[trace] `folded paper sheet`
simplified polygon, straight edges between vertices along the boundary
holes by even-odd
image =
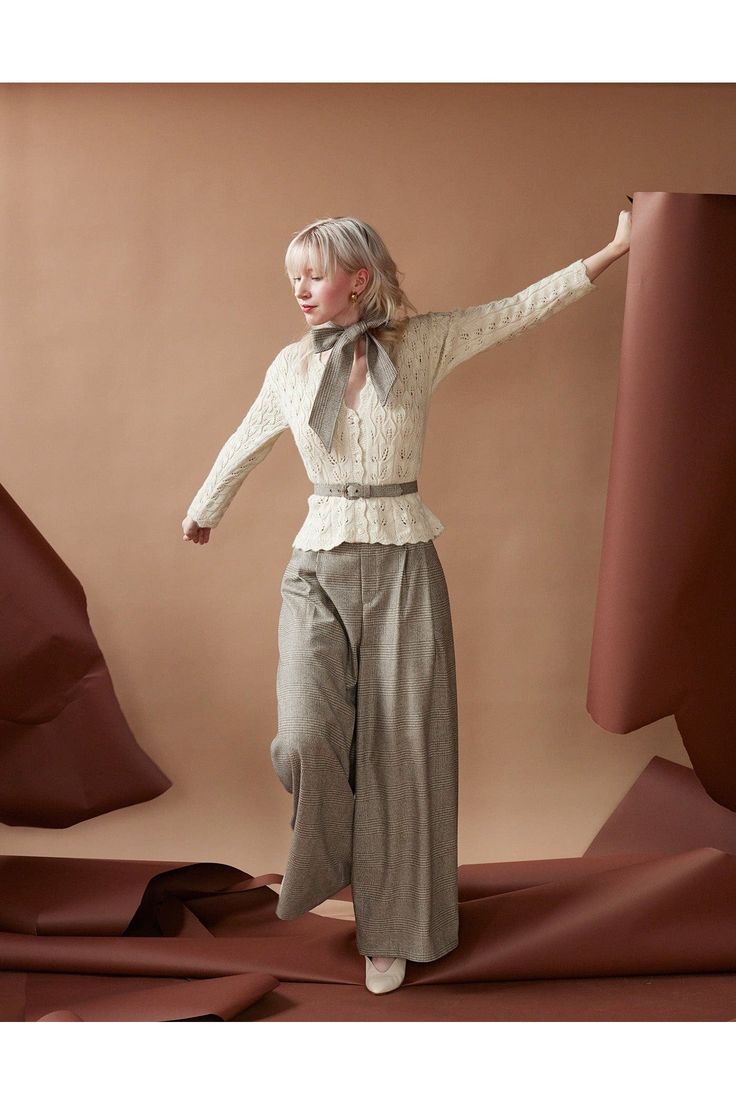
[[[594,721],[609,732],[626,733],[673,714],[695,771],[712,799],[736,811],[736,509],[736,281],[732,270],[736,247],[736,195],[635,192],[622,339],[619,388],[614,424],[598,592],[591,652],[587,707]]]
[[[152,799],[169,789],[171,782],[137,743],[120,709],[107,666],[90,626],[82,585],[7,492],[0,485],[0,528],[4,539],[0,567],[0,693],[0,820],[10,825],[63,828],[100,814]]]
[[[0,859],[0,1016],[4,1020],[138,1020],[228,1019],[251,1009],[250,1018],[332,1019],[373,1009],[376,997],[364,990],[364,962],[356,950],[354,922],[309,913],[286,922],[275,914],[277,873],[254,877],[225,864],[8,856]],[[594,993],[584,988],[571,1018],[586,1019],[585,992],[600,1006],[604,978],[627,978],[625,990],[618,989],[617,1019],[631,1017],[633,995],[646,1001],[646,986],[634,987],[636,976],[679,975],[658,1018],[693,1018],[687,997],[708,990],[703,975],[714,974],[721,1014],[706,1009],[702,1018],[733,1019],[736,1012],[736,816],[709,799],[689,768],[654,758],[583,856],[460,866],[460,947],[432,964],[408,963],[403,992],[380,1014],[399,1019],[431,1018],[440,996],[437,987],[460,985],[448,1018],[484,1018],[475,983],[598,978]],[[351,1006],[339,992],[345,986],[358,988]],[[687,987],[687,975],[700,975],[697,986]]]

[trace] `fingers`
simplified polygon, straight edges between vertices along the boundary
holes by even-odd
[[[204,544],[208,543],[210,534],[210,527],[200,527],[195,530],[188,532],[183,532],[182,537],[183,540],[199,544]]]

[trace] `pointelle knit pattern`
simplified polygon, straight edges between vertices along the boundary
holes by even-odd
[[[300,362],[295,342],[281,349],[267,369],[257,398],[221,449],[186,513],[202,527],[216,527],[245,478],[270,452],[282,432],[290,429],[311,483],[391,483],[418,480],[430,402],[435,389],[457,365],[547,319],[596,288],[581,258],[511,296],[468,308],[411,316],[403,335],[390,354],[399,374],[383,407],[368,375],[354,410],[342,403],[330,451],[307,424],[324,365],[315,352]],[[405,495],[363,498],[310,494],[308,498],[308,513],[292,544],[296,549],[330,549],[344,541],[401,544],[434,539],[445,527],[416,492]]]

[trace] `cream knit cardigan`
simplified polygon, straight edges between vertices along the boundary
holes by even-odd
[[[582,258],[509,297],[467,308],[412,316],[391,355],[398,373],[385,407],[380,403],[368,374],[355,411],[342,404],[329,452],[307,423],[324,365],[315,352],[299,366],[296,341],[282,349],[268,367],[259,394],[238,427],[226,441],[186,513],[203,527],[216,527],[245,478],[269,454],[279,436],[289,427],[311,483],[394,483],[418,479],[430,401],[435,388],[457,365],[543,321],[597,287],[589,278]],[[350,498],[312,494],[308,496],[308,514],[293,542],[294,549],[329,549],[344,541],[401,544],[434,539],[445,527],[416,492],[393,497]]]

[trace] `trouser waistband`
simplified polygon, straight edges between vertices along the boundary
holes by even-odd
[[[407,482],[377,485],[348,482],[347,483],[313,484],[315,494],[322,495],[338,495],[351,498],[368,497],[396,496],[416,492],[419,484],[415,480]]]

